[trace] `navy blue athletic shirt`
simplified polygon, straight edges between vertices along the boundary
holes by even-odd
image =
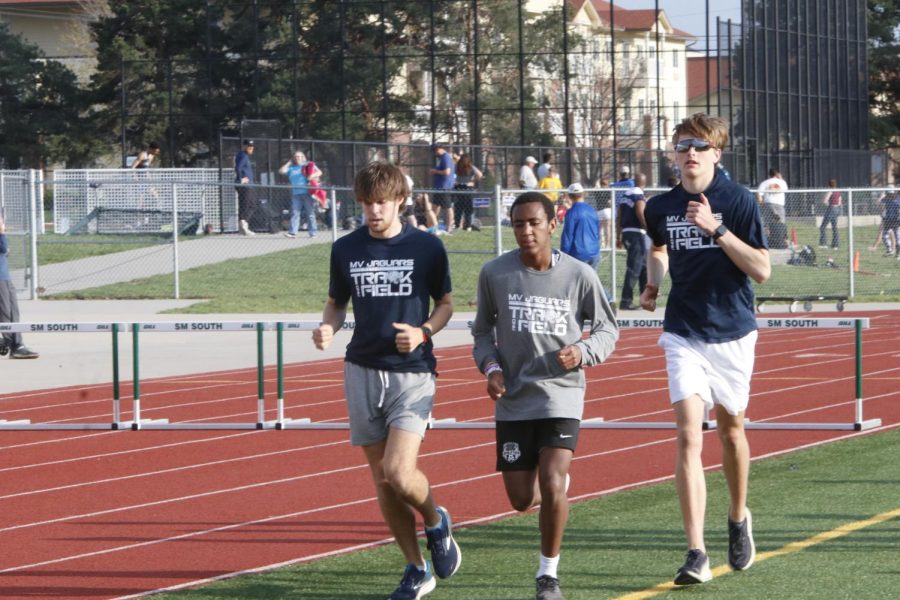
[[[664,330],[679,335],[715,343],[738,339],[757,328],[754,312],[754,297],[750,278],[735,265],[718,244],[685,219],[688,201],[697,197],[686,192],[679,184],[670,191],[650,199],[645,206],[645,220],[654,245],[667,247],[672,285],[665,312]],[[709,201],[714,217],[747,244],[755,248],[768,248],[758,207],[749,191],[729,181],[717,172],[711,185],[704,193]]]
[[[437,237],[404,224],[400,234],[388,239],[373,238],[364,226],[335,242],[331,255],[329,295],[342,307],[352,298],[354,316],[356,323],[344,360],[366,367],[386,371],[409,372],[435,372],[436,363],[430,341],[409,353],[401,355],[396,348],[394,322],[420,326],[430,315],[430,298],[438,300],[451,291],[449,263],[443,244]]]

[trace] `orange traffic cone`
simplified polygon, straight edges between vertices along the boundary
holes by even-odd
[[[794,247],[797,247],[798,245],[797,235],[795,227],[792,227],[791,232],[791,242]]]
[[[853,272],[859,272],[860,260],[860,251],[858,250],[854,252],[853,261]]]

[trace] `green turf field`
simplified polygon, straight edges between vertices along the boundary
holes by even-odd
[[[752,463],[749,504],[753,512],[758,556],[753,568],[741,573],[730,572],[725,565],[727,496],[721,472],[708,474],[707,543],[715,578],[707,584],[674,591],[661,588],[655,598],[683,597],[761,599],[896,598],[900,574],[900,494],[900,430],[855,438]],[[673,484],[665,483],[574,504],[561,557],[560,577],[567,600],[615,598],[667,584],[683,560],[684,542]],[[390,546],[287,568],[260,575],[241,577],[198,589],[158,596],[162,598],[227,599],[384,600],[399,580],[403,565],[397,547]],[[535,513],[457,531],[456,536],[463,552],[463,564],[452,580],[440,581],[430,600],[533,599],[538,539]],[[500,480],[484,482],[501,494]]]

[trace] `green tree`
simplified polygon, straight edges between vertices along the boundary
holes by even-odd
[[[4,23],[0,23],[0,162],[11,168],[43,168],[46,163],[58,161],[70,162],[82,156],[88,151],[85,144],[79,143],[81,94],[74,73],[58,62],[45,59],[39,49],[13,34]]]
[[[218,120],[233,108],[232,95],[226,94],[227,68],[222,63],[208,60],[211,52],[221,47],[222,38],[220,26],[223,14],[214,5],[188,0],[144,0],[140,2],[110,2],[109,11],[91,24],[91,36],[97,47],[97,70],[91,81],[92,123],[107,144],[113,145],[125,138],[125,152],[135,152],[151,141],[158,142],[163,149],[162,164],[183,165],[195,155],[209,150],[208,145],[217,133]]]
[[[873,148],[900,147],[900,0],[868,0],[869,60],[869,98],[872,111],[870,123],[870,138]]]

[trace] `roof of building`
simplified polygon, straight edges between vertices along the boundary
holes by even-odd
[[[579,10],[586,4],[590,4],[603,23],[608,23],[610,19],[610,11],[612,7],[612,17],[616,29],[626,31],[653,31],[658,17],[662,26],[662,30],[669,36],[689,38],[695,38],[693,34],[673,27],[666,16],[664,10],[644,9],[628,9],[617,6],[603,0],[568,0],[574,10]]]
[[[731,85],[728,69],[728,65],[724,62],[717,67],[716,57],[707,58],[703,56],[687,57],[687,97],[689,101],[707,95],[706,69],[707,59],[709,64],[709,91],[714,92],[720,89],[728,89]]]

